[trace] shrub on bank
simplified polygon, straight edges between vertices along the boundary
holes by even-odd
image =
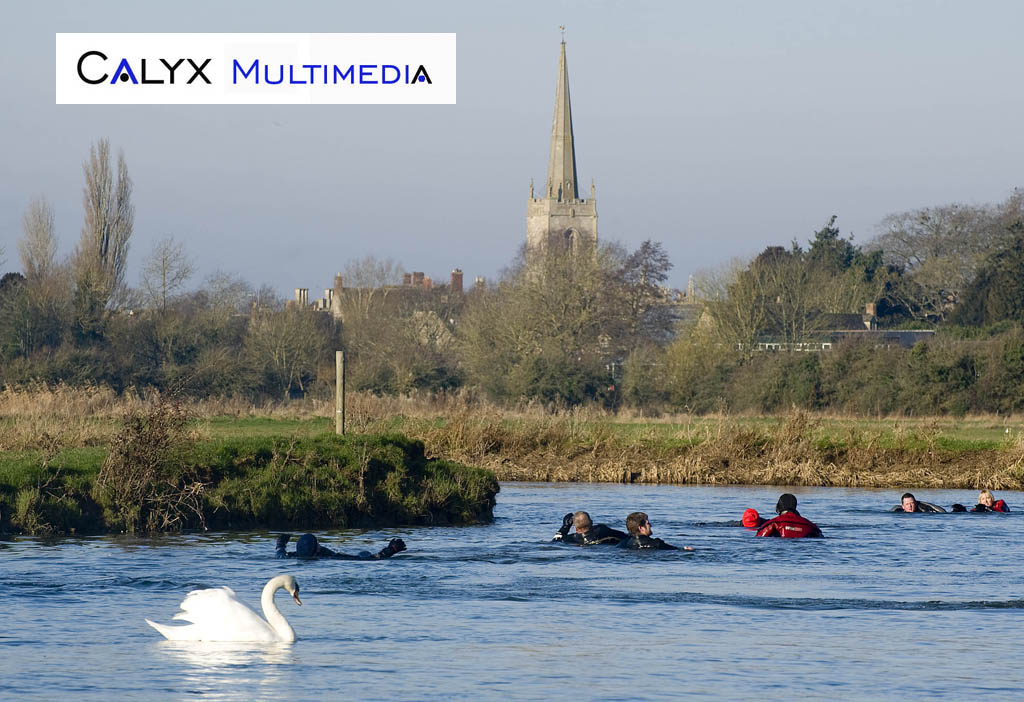
[[[310,438],[263,437],[194,442],[171,417],[130,418],[107,452],[65,449],[48,456],[44,450],[5,454],[0,461],[0,531],[37,534],[174,531],[188,529],[375,527],[412,524],[464,524],[491,521],[498,485],[493,473],[452,462],[426,459],[423,443],[398,435],[321,435]]]
[[[391,524],[463,524],[491,521],[498,485],[492,473],[451,462],[426,459],[423,443],[398,435],[352,435],[343,437],[327,434],[310,439],[267,438],[225,442],[204,447],[213,454],[204,461],[221,478],[210,492],[206,526],[220,528],[266,526],[297,529],[324,526],[346,527]]]

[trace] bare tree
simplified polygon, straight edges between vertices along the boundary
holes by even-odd
[[[186,254],[183,244],[175,241],[173,237],[165,237],[154,244],[153,250],[144,263],[141,275],[141,289],[149,305],[164,311],[167,307],[168,297],[173,298],[195,271],[194,261]]]
[[[768,294],[766,278],[751,269],[750,262],[740,258],[735,258],[717,270],[698,272],[696,285],[699,298],[703,300],[710,320],[710,326],[716,339],[732,348],[740,348],[750,354],[758,337],[763,334],[769,321],[769,315],[765,302]]]
[[[342,272],[344,288],[337,303],[340,307],[342,319],[347,324],[368,319],[375,305],[381,304],[388,295],[391,287],[398,285],[401,281],[403,271],[400,265],[392,259],[379,259],[371,255],[363,258],[349,261]]]
[[[55,348],[61,344],[65,331],[70,323],[70,305],[72,285],[69,266],[57,264],[46,278],[25,279],[15,304],[6,309],[5,325],[18,352],[28,355],[44,347]]]
[[[801,343],[833,322],[831,315],[858,312],[866,301],[877,299],[884,287],[885,278],[867,272],[864,263],[847,262],[848,268],[826,266],[795,245],[792,249],[775,246],[768,247],[749,264],[737,259],[720,271],[700,276],[699,289],[719,340],[749,352],[761,336],[769,336],[790,343]]]
[[[74,257],[76,278],[76,313],[83,332],[89,333],[94,331],[107,305],[117,300],[124,287],[124,277],[130,238],[133,230],[134,208],[131,202],[132,186],[123,152],[118,155],[116,181],[111,165],[109,140],[101,139],[91,147],[89,159],[83,164],[85,179],[83,194],[85,221]]]
[[[371,255],[363,258],[349,261],[343,271],[344,280],[346,287],[369,288],[400,284],[403,271],[401,266],[392,258],[379,259]]]
[[[816,291],[816,305],[822,313],[833,314],[842,314],[863,313],[865,303],[877,301],[885,294],[886,284],[891,278],[886,271],[877,271],[870,279],[861,267],[853,266],[840,274],[827,275],[827,272],[815,271],[813,277],[813,284]]]
[[[333,350],[329,316],[295,306],[289,306],[282,310],[257,309],[252,313],[245,344],[252,365],[263,366],[268,385],[286,399],[293,388],[305,393],[307,383],[316,378],[316,371],[328,358]]]
[[[820,329],[821,315],[817,305],[818,291],[822,282],[815,274],[814,269],[805,262],[800,250],[788,251],[780,247],[769,247],[752,263],[750,273],[766,280],[769,297],[766,301],[769,314],[773,321],[774,330],[788,343],[797,343],[805,341],[808,334]]]
[[[459,317],[465,297],[445,287],[400,286],[403,270],[395,260],[368,256],[361,259],[349,261],[343,271],[343,287],[332,303],[332,312],[341,319],[344,331],[344,345],[350,380],[354,387],[376,391],[407,392],[423,386],[450,383],[455,373],[454,353],[451,349],[455,319]]]
[[[24,237],[19,243],[19,251],[25,276],[30,280],[43,280],[53,273],[56,265],[57,242],[52,209],[45,199],[41,197],[32,201],[23,218]]]
[[[511,398],[530,397],[574,404],[608,391],[611,363],[622,359],[622,341],[628,335],[628,301],[614,282],[624,263],[620,251],[606,245],[594,253],[582,248],[569,255],[547,255],[532,259],[527,267],[513,269],[497,289],[484,292],[473,299],[459,325],[461,360],[470,380],[495,397]]]
[[[631,348],[645,343],[666,343],[671,339],[676,318],[670,299],[670,289],[664,285],[673,266],[661,243],[645,240],[636,251],[626,256],[614,282],[619,288],[626,304],[626,341]]]
[[[18,350],[26,355],[44,347],[54,348],[59,345],[69,322],[72,282],[69,266],[56,260],[57,244],[52,209],[43,197],[38,197],[31,202],[23,217],[23,238],[17,243],[26,280],[16,303],[9,310],[8,328]]]
[[[209,307],[229,314],[236,313],[248,313],[252,307],[254,303],[258,302],[257,295],[250,283],[235,274],[220,271],[216,271],[205,279],[202,291],[207,299]]]
[[[1010,228],[1013,222],[1020,221],[1024,207],[1024,193],[1017,191],[1005,202],[998,205],[974,206],[955,204],[927,208],[889,215],[878,225],[882,232],[866,247],[882,251],[885,262],[897,266],[905,273],[899,284],[890,290],[889,295],[904,306],[911,316],[924,320],[940,321],[945,319],[975,275],[984,258],[994,250],[1002,248],[1010,238]]]

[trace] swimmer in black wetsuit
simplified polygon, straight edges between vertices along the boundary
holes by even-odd
[[[945,509],[935,504],[919,501],[910,493],[904,493],[901,499],[901,504],[894,507],[889,511],[896,512],[921,513],[946,513]]]
[[[611,528],[604,524],[593,524],[590,515],[586,512],[580,511],[575,513],[569,513],[564,516],[561,529],[554,535],[553,540],[564,543],[584,546],[605,544],[614,545],[627,538],[628,534]],[[570,534],[569,530],[575,526],[575,533]]]
[[[661,539],[652,537],[652,526],[647,514],[642,512],[634,512],[627,516],[626,523],[630,536],[619,543],[617,547],[631,549],[674,550],[680,550],[679,547],[668,544]],[[681,550],[693,550],[689,547],[685,547]]]
[[[307,533],[300,537],[296,543],[296,552],[286,552],[286,546],[292,535],[284,534],[279,535],[276,544],[276,558],[295,558],[307,560],[325,559],[344,560],[377,560],[390,558],[397,553],[406,550],[406,545],[401,538],[392,539],[387,546],[375,554],[365,550],[353,555],[336,552],[326,547],[321,546],[314,535]]]

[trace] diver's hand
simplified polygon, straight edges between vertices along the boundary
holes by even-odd
[[[378,559],[383,558],[389,558],[398,553],[405,550],[406,548],[405,542],[399,538],[391,540],[387,546],[381,550],[377,556]]]
[[[567,535],[572,527],[574,522],[573,521],[574,513],[569,512],[563,518],[561,527],[555,536],[556,540]]]
[[[281,534],[277,537],[276,546],[277,550],[285,549],[287,544],[291,538],[291,534]]]

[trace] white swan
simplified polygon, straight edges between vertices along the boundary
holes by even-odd
[[[274,604],[274,596],[277,590],[282,588],[291,594],[297,605],[301,606],[298,584],[291,575],[278,575],[267,582],[262,592],[261,603],[265,620],[249,607],[237,599],[234,591],[226,587],[190,591],[180,605],[182,610],[172,618],[192,622],[185,626],[169,626],[156,623],[148,619],[144,620],[169,640],[178,641],[267,642],[294,642],[295,632]]]

